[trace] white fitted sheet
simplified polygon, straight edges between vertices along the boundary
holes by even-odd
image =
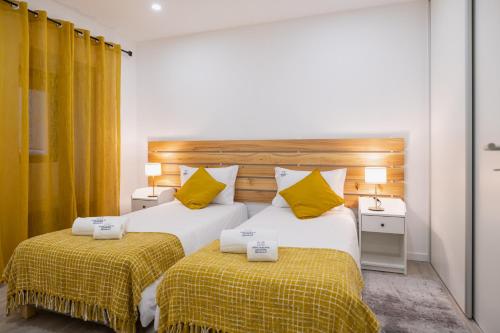
[[[167,233],[175,235],[180,241],[182,245],[186,256],[194,252],[207,245],[218,238],[222,230],[227,229],[233,229],[248,219],[248,214],[246,205],[236,202],[231,205],[224,205],[214,204],[199,210],[191,210],[175,199],[174,201],[146,209],[127,214],[129,221],[126,228],[127,232],[152,232]],[[139,305],[140,319],[143,327],[148,326],[154,318],[156,306],[156,289],[162,278],[162,276],[153,283],[144,289],[142,293],[141,301]]]
[[[193,210],[186,207],[179,201],[175,200],[170,202],[146,209],[126,214],[129,218],[129,222],[126,229],[127,232],[152,232],[169,233],[178,237],[182,244],[186,256],[194,252],[215,240],[219,238],[220,232],[225,229],[232,229],[244,222],[248,218],[247,207],[242,203],[236,202],[231,205],[225,205],[213,204],[203,209]]]
[[[351,209],[344,207],[338,207],[316,218],[305,220],[298,219],[293,213],[290,208],[281,208],[273,206],[269,206],[254,216],[244,223],[238,226],[237,229],[272,229],[278,231],[279,246],[284,247],[315,248],[324,248],[341,250],[350,254],[354,258],[359,268],[360,262],[360,258],[356,222],[355,216]]]

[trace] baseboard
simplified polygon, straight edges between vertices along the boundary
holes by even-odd
[[[430,262],[430,257],[428,253],[414,252],[408,252],[407,255],[407,259],[409,260],[426,262]]]

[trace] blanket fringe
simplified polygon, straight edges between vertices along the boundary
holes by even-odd
[[[134,318],[128,320],[119,318],[107,309],[102,308],[98,305],[94,304],[90,304],[80,301],[68,299],[60,296],[49,295],[42,292],[22,290],[20,291],[10,292],[7,297],[7,315],[16,310],[21,306],[27,305],[31,305],[55,312],[63,314],[86,321],[92,321],[102,323],[112,328],[117,332],[130,332],[135,333],[135,324],[137,320],[137,314],[134,315]]]
[[[196,324],[190,323],[176,323],[178,324],[173,324],[165,327],[161,327],[161,324],[158,330],[158,333],[223,333],[223,331],[222,330],[218,330],[210,327],[202,326]]]

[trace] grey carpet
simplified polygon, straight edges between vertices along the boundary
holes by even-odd
[[[365,301],[371,308],[377,316],[382,326],[382,333],[466,333],[470,332],[457,308],[451,301],[447,290],[437,278],[395,274],[369,271],[364,271],[365,287],[363,295]]]
[[[364,271],[365,285],[364,300],[369,304],[381,323],[383,333],[470,333],[463,320],[463,316],[449,298],[448,293],[428,263],[409,262],[409,274],[405,276],[397,274]],[[41,312],[29,320],[22,320],[16,312],[9,317],[5,317],[5,286],[0,285],[0,332],[19,333],[73,333],[77,332],[106,333],[113,331],[103,326],[47,312]]]

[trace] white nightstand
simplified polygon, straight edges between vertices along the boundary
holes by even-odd
[[[155,206],[159,204],[174,200],[175,188],[165,187],[155,187],[155,194],[158,197],[150,197],[152,194],[152,187],[146,187],[137,189],[136,189],[132,195],[132,211],[135,211]]]
[[[393,272],[407,274],[407,248],[406,205],[401,199],[385,198],[380,198],[385,211],[372,211],[367,208],[374,205],[374,200],[370,197],[359,197],[359,241],[361,257],[361,265],[363,269]]]

